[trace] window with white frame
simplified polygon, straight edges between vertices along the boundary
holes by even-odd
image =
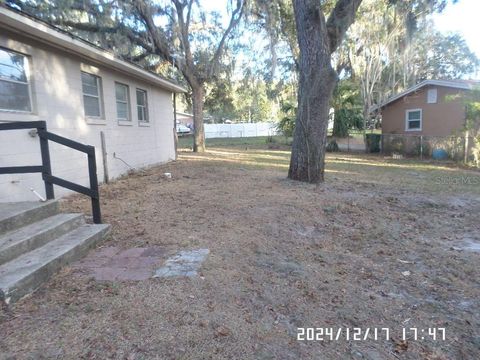
[[[148,115],[148,111],[147,92],[144,90],[140,89],[136,89],[137,111],[138,121],[141,122],[149,122]]]
[[[131,121],[130,112],[129,88],[127,85],[115,82],[116,109],[117,107],[117,119],[120,121]]]
[[[433,89],[428,89],[427,94],[427,102],[428,104],[432,104],[437,103],[437,89],[435,88],[431,88]]]
[[[406,113],[406,126],[405,130],[408,131],[421,131],[422,129],[422,110],[420,109],[415,109],[411,110],[407,110]]]
[[[103,118],[102,99],[102,89],[101,78],[95,75],[81,71],[82,86],[84,105],[85,116],[89,117],[98,118]]]
[[[31,98],[29,80],[29,64],[28,57],[24,55],[8,50],[0,48],[0,110],[27,112],[32,112]]]

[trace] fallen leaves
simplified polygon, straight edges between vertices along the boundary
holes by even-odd
[[[215,337],[225,337],[230,335],[231,334],[231,330],[225,326],[222,325],[222,326],[217,327],[215,330]]]
[[[392,340],[394,343],[394,352],[398,354],[406,352],[408,349],[409,345],[407,340],[400,340],[392,339]]]

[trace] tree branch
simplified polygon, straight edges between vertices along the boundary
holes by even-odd
[[[131,62],[135,62],[135,63],[139,62],[143,60],[152,54],[148,52],[145,52],[138,55],[132,56],[126,56],[125,59]]]
[[[246,3],[247,0],[237,0],[237,4],[236,8],[232,13],[231,17],[230,22],[221,39],[218,45],[213,57],[211,61],[211,65],[208,74],[209,78],[214,74],[218,65],[219,59],[223,51],[225,44],[226,40],[230,34],[232,30],[236,27],[241,20]]]
[[[194,0],[190,0],[189,4],[188,5],[187,15],[186,24],[187,31],[188,31],[190,24],[192,11],[192,7],[194,2]]]
[[[155,52],[173,64],[173,59],[168,41],[164,33],[157,28],[153,21],[152,10],[149,5],[145,2],[141,0],[135,0],[134,5],[147,28],[148,31],[152,39],[154,46],[156,50]]]
[[[191,12],[193,1],[194,0],[190,0],[188,4],[187,18],[185,22],[184,15],[184,9],[187,4],[178,0],[172,0],[176,9],[177,13],[177,20],[180,31],[180,36],[182,47],[184,51],[186,64],[188,68],[193,68],[194,64],[190,46],[189,37],[188,39],[189,32],[189,28]]]
[[[290,18],[284,3],[281,1],[277,1],[278,6],[280,14],[280,26],[281,32],[287,43],[289,47],[293,57],[295,68],[298,71],[299,65],[298,61],[299,53],[297,39],[296,40],[295,32],[288,29],[288,22]],[[293,37],[292,35],[293,32]]]
[[[58,26],[66,26],[77,30],[95,33],[95,32],[108,33],[114,33],[118,32],[119,28],[117,27],[102,26],[90,23],[85,23],[75,22],[67,20],[57,19],[48,20],[50,24]]]
[[[148,52],[155,53],[154,49],[147,39],[147,34],[145,33],[135,31],[129,27],[123,26],[110,27],[106,26],[100,26],[95,24],[89,23],[79,23],[67,20],[58,19],[50,21],[50,23],[59,26],[66,26],[73,29],[83,31],[94,33],[107,33],[111,34],[121,32],[134,44],[139,46]]]
[[[328,19],[327,24],[327,31],[329,39],[330,53],[334,53],[342,41],[344,37],[346,32],[350,26],[354,21],[356,12],[362,1],[363,0],[338,0],[333,10]]]

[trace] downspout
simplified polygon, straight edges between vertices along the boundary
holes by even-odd
[[[177,121],[176,110],[176,94],[174,91],[173,96],[173,109],[174,115],[173,117],[174,121],[173,128],[174,146],[175,156],[175,160],[177,160],[178,154],[177,155],[178,142],[178,138],[176,128]]]

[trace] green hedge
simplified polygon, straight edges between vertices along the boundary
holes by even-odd
[[[380,152],[380,147],[381,135],[379,134],[366,134],[366,150],[369,154],[370,153]]]

